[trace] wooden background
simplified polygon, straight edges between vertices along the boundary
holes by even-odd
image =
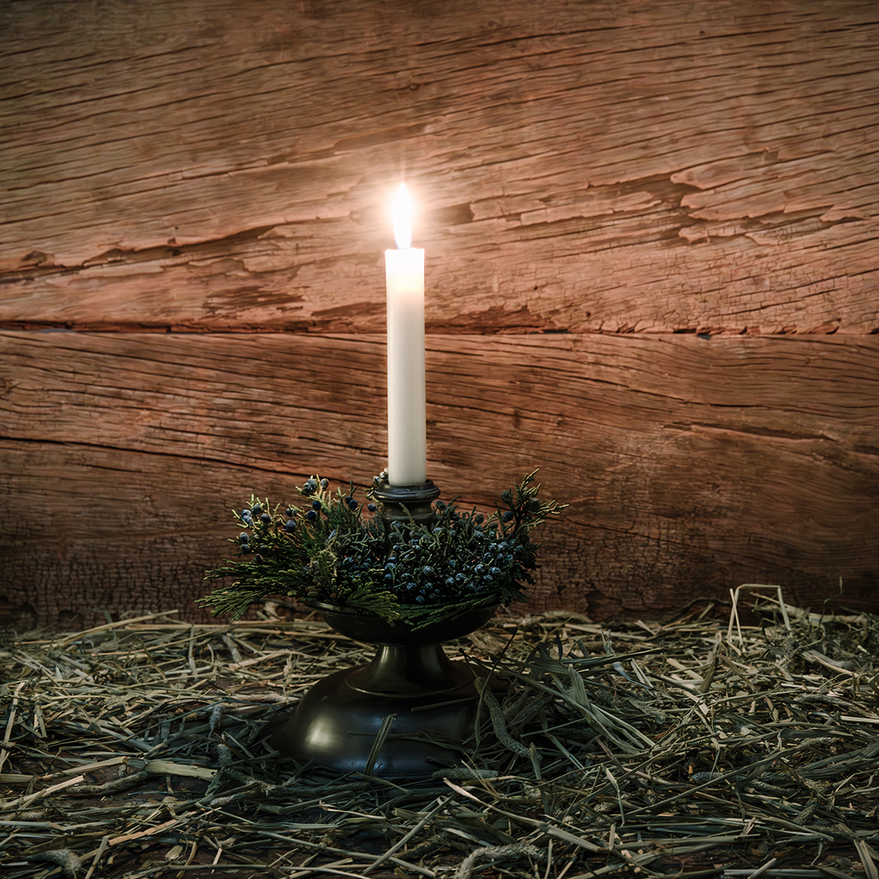
[[[312,472],[365,485],[386,463],[383,249],[393,244],[385,205],[403,178],[420,206],[414,242],[426,250],[429,474],[445,494],[483,505],[536,466],[546,495],[571,504],[563,521],[544,532],[544,563],[531,607],[573,608],[603,619],[655,617],[747,582],[782,584],[788,600],[818,608],[843,585],[842,605],[879,610],[879,111],[879,10],[873,0],[744,3],[740,0],[542,0],[421,0],[84,2],[7,0],[0,7],[0,613],[54,624],[178,607],[183,619],[202,619],[191,600],[205,592],[202,574],[228,551],[232,509],[255,492],[282,501]]]

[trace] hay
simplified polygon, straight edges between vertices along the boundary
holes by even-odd
[[[595,625],[583,617],[563,612],[497,620],[460,645],[481,676],[493,671],[510,682],[502,699],[483,687],[484,710],[467,765],[408,783],[358,776],[333,781],[302,769],[267,748],[263,728],[321,676],[364,661],[369,648],[339,637],[316,619],[266,619],[229,625],[186,625],[166,614],[110,623],[81,633],[8,635],[0,650],[5,683],[0,690],[0,873],[8,879],[135,877],[449,877],[503,876],[566,879],[614,876],[879,877],[879,679],[874,658],[879,647],[879,618],[864,614],[822,616],[786,606],[779,590],[744,586],[734,594],[729,620],[710,619],[705,605],[668,624]]]

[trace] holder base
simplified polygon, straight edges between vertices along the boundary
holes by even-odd
[[[271,733],[270,742],[279,751],[303,763],[308,762],[337,773],[366,772],[373,775],[387,777],[418,778],[459,762],[466,753],[465,744],[473,735],[479,707],[473,672],[462,662],[448,662],[443,691],[408,695],[382,693],[362,688],[369,685],[373,664],[337,672],[319,682],[307,693],[293,714]],[[369,767],[369,759],[382,724],[390,715],[394,715],[388,735]]]

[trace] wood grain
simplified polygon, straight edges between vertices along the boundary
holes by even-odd
[[[879,481],[879,340],[812,337],[698,339],[694,337],[488,337],[454,335],[429,338],[429,472],[448,498],[483,506],[537,465],[546,494],[571,505],[562,520],[545,530],[543,564],[531,607],[571,607],[603,616],[655,615],[693,597],[724,599],[739,582],[782,582],[791,598],[813,605],[836,594],[842,577],[851,607],[875,604]],[[204,592],[203,571],[221,558],[235,529],[229,512],[255,493],[285,501],[311,472],[365,486],[384,465],[383,339],[363,336],[207,336],[8,332],[1,335],[2,455],[7,510],[16,510],[0,544],[7,601],[32,605],[40,618],[57,619],[95,606],[147,610],[173,603],[189,618],[197,614],[190,601]],[[58,605],[61,595],[76,595],[78,606]]]
[[[7,510],[0,538],[0,604],[49,623],[94,611],[192,609],[204,569],[222,555],[228,509],[251,492],[286,494],[313,470],[366,483],[385,462],[383,250],[393,244],[384,205],[402,177],[419,202],[415,241],[426,249],[430,468],[445,494],[481,504],[536,465],[548,492],[571,504],[563,522],[550,531],[533,607],[572,607],[602,617],[658,614],[749,581],[780,582],[794,601],[817,606],[844,582],[843,603],[876,609],[879,601],[879,414],[879,115],[879,17],[874,0],[753,5],[731,0],[544,0],[447,0],[155,1],[149,4],[9,0],[0,5],[0,488]]]
[[[808,2],[745,12],[739,3],[683,0],[654,7],[636,1],[580,3],[547,0],[537,16],[530,2],[432,3],[430,13],[410,3],[287,4],[156,3],[132,16],[127,4],[56,3],[25,13],[13,2],[0,11],[0,28],[9,35],[0,59],[3,208],[1,321],[5,326],[381,332],[383,317],[382,250],[391,243],[385,206],[391,188],[404,175],[423,209],[415,239],[428,250],[429,328],[440,331],[713,332],[876,332],[879,69],[874,62],[879,23],[873,2]]]

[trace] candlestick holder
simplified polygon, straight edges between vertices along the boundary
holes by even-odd
[[[431,481],[413,485],[389,485],[386,476],[379,477],[367,494],[375,503],[360,504],[353,484],[333,492],[328,479],[313,475],[299,488],[300,504],[274,505],[255,496],[234,515],[238,533],[232,540],[237,556],[207,573],[207,579],[231,578],[231,582],[198,601],[238,620],[252,604],[274,594],[290,597],[318,610],[332,627],[347,637],[375,645],[376,651],[370,663],[329,676],[307,693],[292,716],[281,717],[269,734],[277,749],[301,761],[336,772],[354,771],[389,776],[419,777],[458,760],[475,728],[479,703],[472,670],[463,662],[451,662],[443,650],[443,643],[467,635],[487,622],[497,606],[522,598],[524,584],[533,582],[537,548],[530,531],[561,510],[559,503],[539,500],[533,471],[523,481],[502,492],[494,512],[459,511],[454,503],[433,503],[441,492]]]
[[[392,621],[320,603],[312,603],[331,627],[349,638],[375,645],[376,651],[369,663],[332,674],[313,686],[290,716],[270,733],[270,743],[285,755],[338,773],[363,772],[374,775],[411,778],[424,776],[460,760],[477,721],[479,695],[474,685],[474,673],[465,662],[452,662],[444,652],[442,643],[463,637],[487,623],[497,605],[469,608],[454,617],[419,627],[402,620]],[[427,524],[433,517],[432,503],[441,492],[431,481],[417,485],[394,486],[377,479],[371,495],[382,503],[382,518],[389,529],[394,523]]]
[[[376,645],[376,652],[368,664],[337,672],[316,683],[301,701],[294,713],[271,732],[269,741],[277,750],[300,761],[338,773],[360,772],[385,777],[418,778],[460,761],[466,753],[466,741],[473,736],[478,712],[478,694],[474,685],[474,673],[465,662],[452,662],[443,651],[442,642],[466,636],[489,620],[496,607],[473,608],[454,618],[416,629],[404,622],[389,623],[379,618],[326,607],[317,607],[326,621],[338,632],[353,639]]]

